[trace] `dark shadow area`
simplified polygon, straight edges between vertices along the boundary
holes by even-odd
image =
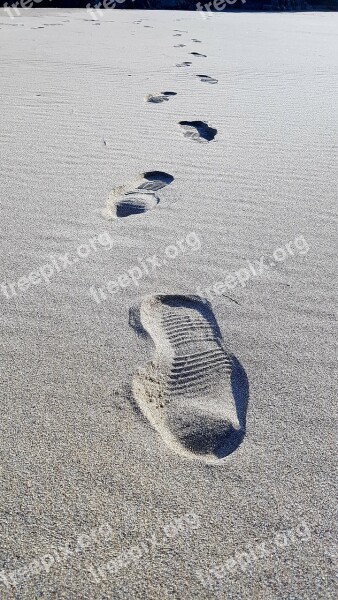
[[[138,306],[134,306],[129,309],[129,318],[128,322],[129,326],[133,329],[136,334],[142,338],[148,338],[149,336],[147,332],[143,327],[140,316],[140,307]]]
[[[127,217],[132,215],[139,214],[146,212],[147,208],[145,205],[140,203],[138,204],[131,202],[125,201],[125,200],[116,205],[116,216],[119,217]]]
[[[207,141],[213,141],[217,133],[217,129],[208,126],[207,123],[200,121],[180,121],[179,124],[184,127],[191,127],[196,129],[198,133],[201,138]],[[189,137],[189,131],[185,134]]]
[[[174,180],[173,176],[167,173],[159,171],[151,171],[149,172],[145,172],[143,176],[147,181],[155,182],[153,181],[159,182],[163,184],[163,187],[170,184]],[[172,95],[175,93],[171,92],[166,94],[168,95]]]
[[[237,415],[240,426],[240,430],[233,429],[232,432],[225,437],[219,439],[219,444],[215,452],[216,456],[221,459],[227,456],[237,449],[242,442],[245,436],[246,424],[246,417],[249,400],[249,382],[244,368],[235,356],[231,356],[232,367],[231,380],[232,393],[235,401]]]
[[[231,383],[232,391],[235,402],[238,419],[242,430],[245,431],[246,427],[246,417],[249,399],[249,382],[245,371],[243,367],[236,357],[232,356],[231,358],[232,364]]]

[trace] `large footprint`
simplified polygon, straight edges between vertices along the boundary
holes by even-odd
[[[208,142],[212,141],[215,137],[217,133],[217,129],[215,128],[209,127],[207,123],[200,121],[180,121],[179,124],[184,130],[184,136],[195,141],[200,142]]]
[[[135,181],[123,186],[114,189],[111,193],[108,200],[106,209],[104,213],[108,218],[125,217],[137,214],[143,213],[155,207],[159,201],[159,197],[155,192],[171,183],[175,178],[167,173],[159,171],[150,171],[139,175]]]
[[[244,437],[247,384],[244,372],[235,358],[228,354],[224,348],[221,334],[209,303],[197,296],[153,295],[142,300],[138,318],[138,322],[154,341],[156,352],[153,361],[136,373],[133,379],[133,393],[143,413],[169,446],[183,456],[202,459],[208,462],[215,462],[234,451]]]

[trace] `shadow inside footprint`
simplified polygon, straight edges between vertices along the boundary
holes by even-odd
[[[122,218],[143,213],[155,207],[159,201],[154,194],[150,193],[149,196],[146,193],[142,194],[136,194],[132,192],[130,194],[126,194],[121,200],[116,203],[116,217]]]
[[[190,54],[197,57],[206,57],[208,56],[197,52],[191,52]]]
[[[209,302],[197,296],[164,295],[160,294],[144,298],[138,310],[133,310],[130,314],[129,322],[139,335],[149,335],[156,346],[154,359],[135,374],[133,381],[133,394],[142,412],[170,447],[183,456],[202,459],[208,462],[216,462],[235,451],[245,436],[246,415],[249,393],[249,385],[244,369],[236,358],[225,350],[221,333]]]
[[[151,171],[143,173],[143,177],[145,181],[141,183],[138,187],[138,189],[146,189],[156,191],[168,185],[173,182],[174,178],[173,176],[167,173],[159,171]]]
[[[184,130],[184,136],[194,140],[194,141],[201,142],[207,141],[208,142],[214,140],[217,133],[217,129],[208,126],[207,123],[200,121],[180,121],[179,124]]]
[[[184,67],[191,66],[192,63],[188,61],[184,61],[184,62],[176,64],[177,67]]]
[[[230,435],[228,434],[226,439],[221,435],[219,439],[219,443],[215,448],[215,455],[220,459],[225,457],[232,453],[241,443],[244,439],[246,427],[246,418],[249,396],[249,382],[245,371],[243,367],[236,357],[232,355],[231,360],[232,367],[231,374],[231,387],[236,409],[238,420],[240,426],[239,430],[233,429]]]

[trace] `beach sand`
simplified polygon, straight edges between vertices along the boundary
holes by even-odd
[[[106,10],[95,20],[87,10],[34,9],[13,19],[0,10],[2,202],[1,311],[1,514],[0,597],[20,599],[262,599],[335,599],[334,571],[336,552],[334,522],[335,340],[336,311],[334,285],[337,184],[337,96],[337,13],[272,14],[226,13],[202,17],[198,12]]]

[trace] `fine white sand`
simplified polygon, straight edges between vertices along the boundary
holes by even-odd
[[[334,13],[274,14],[216,14],[204,19],[196,12],[107,10],[95,22],[86,10],[34,10],[13,19],[0,11],[1,65],[1,291],[1,512],[0,597],[20,599],[185,599],[228,598],[297,600],[336,598],[333,573],[335,560],[334,526],[335,328],[334,276],[337,186],[338,15]],[[232,445],[220,438],[233,427],[240,435]]]

